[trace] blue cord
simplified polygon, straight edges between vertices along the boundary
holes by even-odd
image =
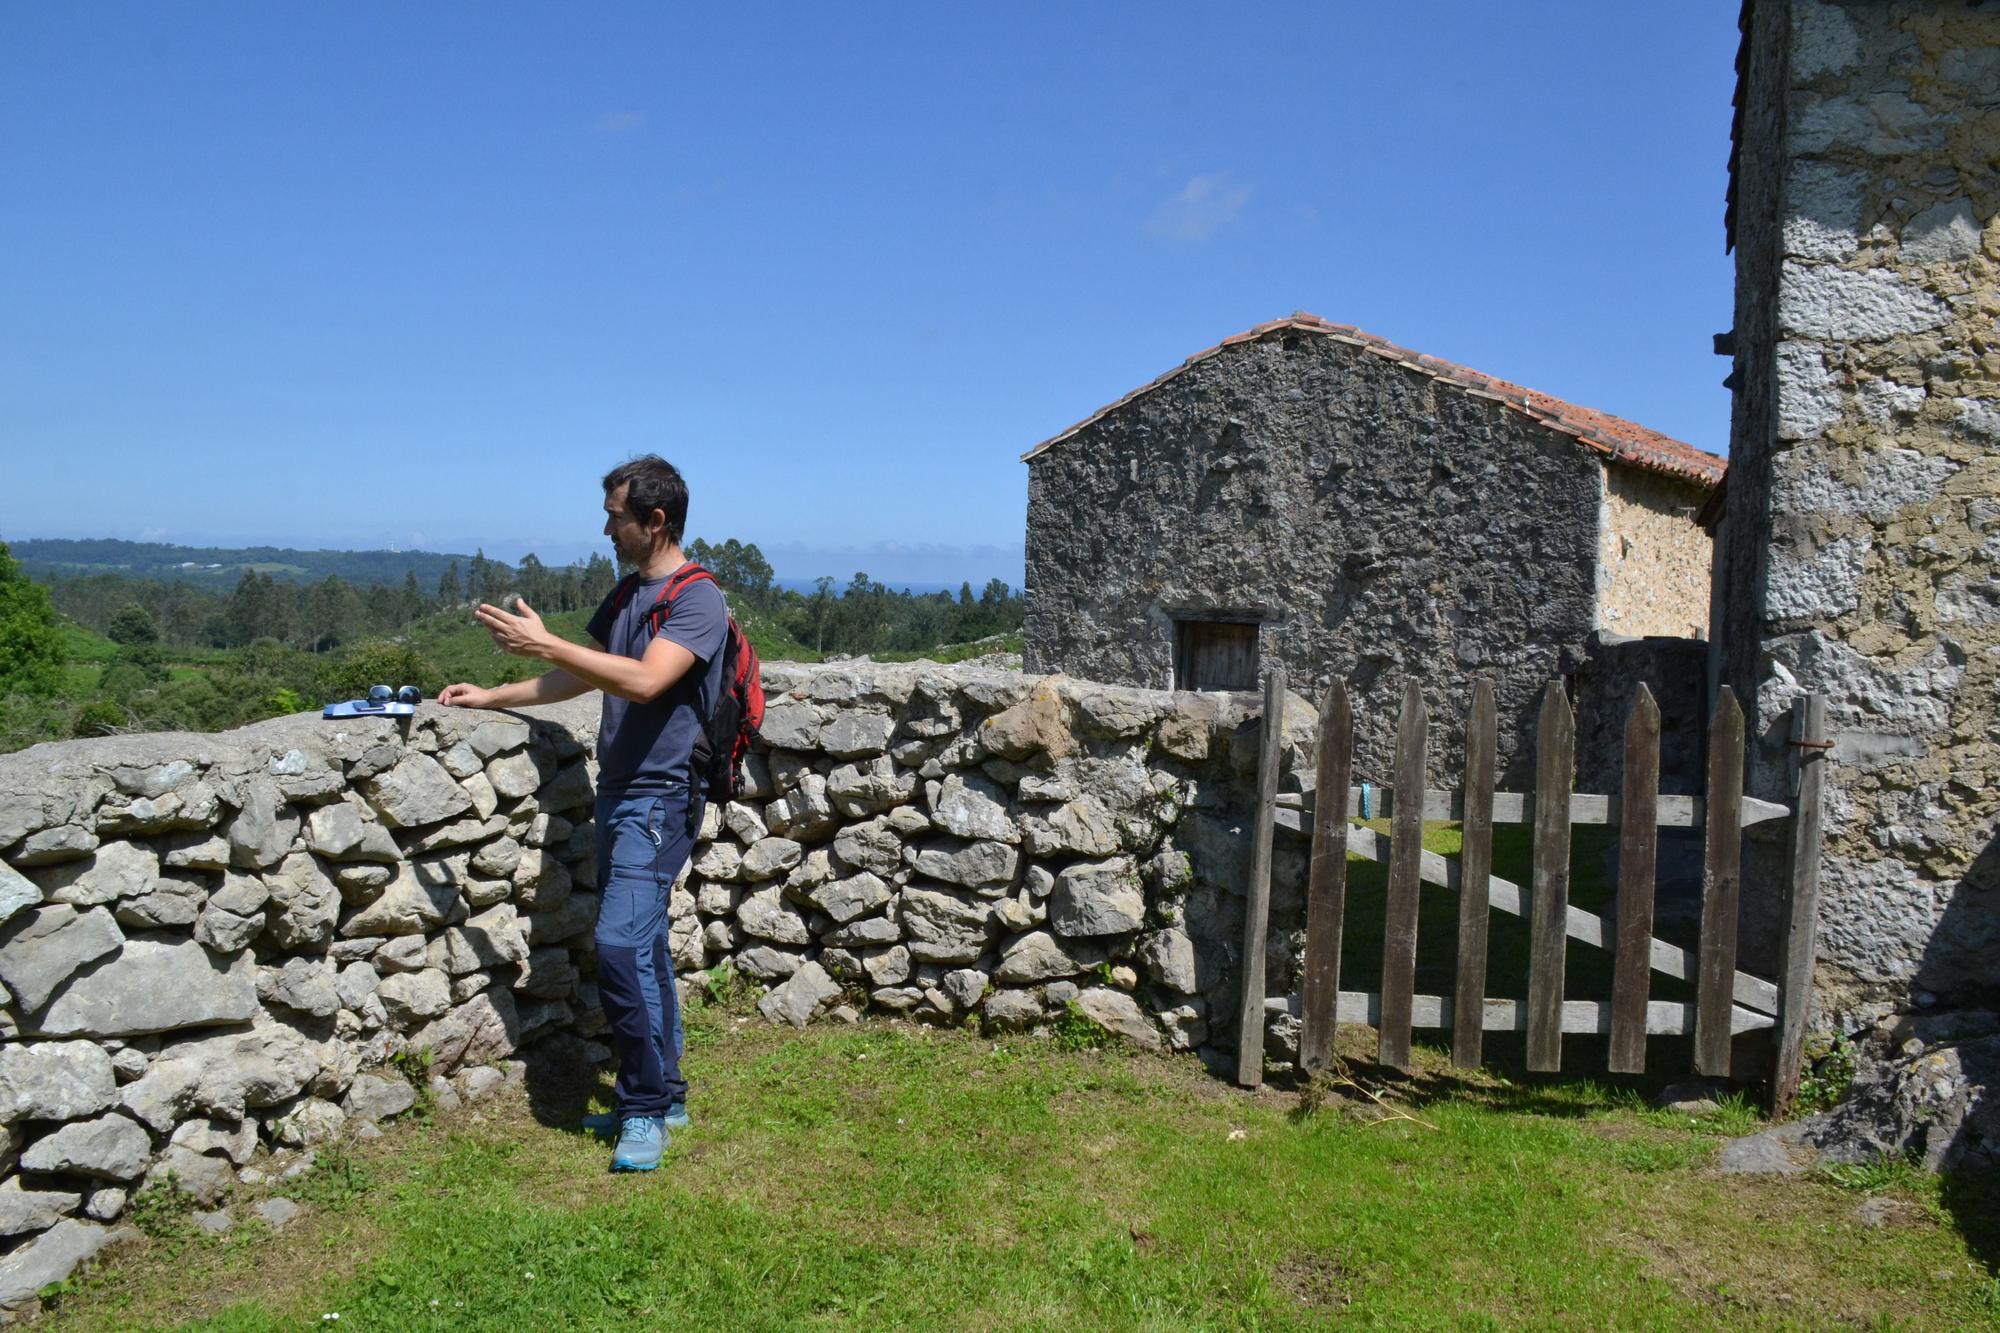
[[[1369,783],[1365,780],[1360,783],[1360,804],[1359,817],[1365,821],[1371,817],[1371,788]]]

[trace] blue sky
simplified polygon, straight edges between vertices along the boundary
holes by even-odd
[[[657,449],[689,475],[692,535],[757,541],[784,575],[1019,582],[1027,448],[1224,336],[1301,308],[1723,451],[1730,405],[1709,336],[1731,323],[1731,271],[1721,232],[1737,4],[990,3],[699,6],[440,3],[12,5],[0,14],[0,536],[131,536],[163,541],[469,549],[563,561],[602,547],[597,476],[626,454]]]

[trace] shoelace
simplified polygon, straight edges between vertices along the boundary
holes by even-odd
[[[627,1117],[620,1125],[620,1142],[650,1142],[657,1137],[657,1130],[653,1122],[645,1117]]]

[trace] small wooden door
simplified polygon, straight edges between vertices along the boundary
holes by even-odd
[[[1176,622],[1175,687],[1182,690],[1251,691],[1258,689],[1257,625],[1253,623],[1195,620],[1183,620]]]

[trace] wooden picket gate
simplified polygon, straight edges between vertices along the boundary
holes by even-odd
[[[1329,686],[1321,711],[1316,776],[1290,809],[1277,795],[1285,672],[1275,667],[1268,681],[1245,940],[1238,1083],[1257,1087],[1263,1075],[1264,969],[1273,828],[1312,833],[1299,1064],[1309,1072],[1329,1065],[1336,1022],[1372,1024],[1378,1031],[1378,1058],[1384,1065],[1409,1069],[1413,1028],[1451,1029],[1453,1064],[1469,1069],[1480,1065],[1484,1031],[1524,1031],[1530,1070],[1559,1070],[1564,1033],[1608,1034],[1610,1072],[1644,1072],[1648,1036],[1693,1034],[1695,1072],[1728,1077],[1733,1037],[1749,1030],[1777,1028],[1770,1101],[1782,1111],[1797,1089],[1817,913],[1820,797],[1826,749],[1823,699],[1799,699],[1793,714],[1798,810],[1744,796],[1745,719],[1731,692],[1722,691],[1709,728],[1705,798],[1659,794],[1660,717],[1651,693],[1642,684],[1627,721],[1620,796],[1574,794],[1574,718],[1560,680],[1544,692],[1535,747],[1536,781],[1533,794],[1495,792],[1496,717],[1491,682],[1476,680],[1468,720],[1464,787],[1456,791],[1425,790],[1429,720],[1417,682],[1407,685],[1399,722],[1394,783],[1373,793],[1352,782],[1352,714],[1343,682]],[[1736,969],[1743,827],[1790,819],[1791,867],[1785,886],[1783,976],[1775,982]],[[1700,940],[1693,952],[1653,936],[1658,827],[1702,827],[1705,837]],[[1388,865],[1380,993],[1339,990],[1349,853]],[[1613,824],[1621,829],[1615,939],[1600,917],[1569,904],[1570,830],[1575,824]],[[1447,997],[1415,994],[1418,899],[1422,882],[1458,893],[1455,993]],[[1488,921],[1492,909],[1529,918],[1530,951],[1526,999],[1487,997]],[[1613,953],[1612,999],[1608,1002],[1564,997],[1566,952],[1569,939]],[[1524,887],[1491,874],[1494,824],[1532,824],[1532,882]],[[1422,849],[1424,820],[1460,821],[1462,852],[1455,860]],[[1651,999],[1651,972],[1693,982],[1693,1004]],[[1372,813],[1390,818],[1389,838],[1349,822]]]

